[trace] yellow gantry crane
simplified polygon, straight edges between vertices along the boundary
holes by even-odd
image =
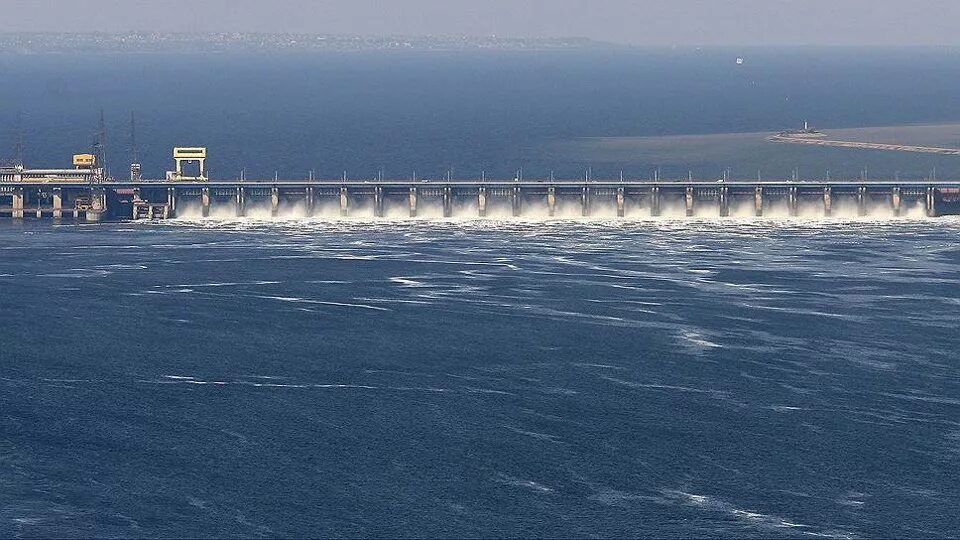
[[[175,147],[173,150],[173,156],[175,163],[175,170],[167,172],[166,179],[173,181],[206,181],[208,180],[205,162],[207,155],[207,149],[204,147]],[[183,164],[194,162],[199,163],[199,169],[198,176],[185,176],[183,172]]]

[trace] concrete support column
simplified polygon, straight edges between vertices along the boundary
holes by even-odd
[[[384,216],[384,207],[383,190],[382,186],[375,186],[374,191],[374,216],[379,218]]]
[[[651,188],[650,199],[650,212],[651,216],[656,217],[661,216],[661,211],[660,186],[654,186]]]
[[[452,190],[453,189],[449,186],[444,187],[442,192],[443,212],[443,217],[447,218],[452,217],[453,211]]]
[[[865,186],[860,186],[857,191],[857,214],[862,217],[867,215],[867,190]]]
[[[280,199],[279,194],[279,188],[275,186],[271,189],[271,216],[276,218],[279,214],[279,203]]]
[[[201,194],[202,216],[205,217],[209,217],[210,213],[211,202],[210,189],[205,187],[201,189]]]
[[[617,217],[625,217],[625,194],[624,189],[622,186],[618,188],[616,197],[617,211]]]
[[[176,193],[176,188],[170,186],[167,191],[167,204],[169,217],[176,217],[177,200]]]
[[[687,186],[685,190],[685,200],[686,216],[690,217],[694,216],[694,190],[693,186]]]
[[[832,214],[832,190],[830,186],[824,186],[823,191],[824,216],[829,218]]]
[[[417,216],[418,195],[416,187],[411,187],[409,193],[409,217],[413,218]]]
[[[755,217],[763,217],[763,186],[755,186],[755,195],[754,199],[755,207]]]
[[[547,189],[547,198],[548,214],[551,218],[555,216],[556,206],[556,190],[555,186],[550,185]]]
[[[245,210],[245,188],[241,186],[236,189],[236,209],[235,215],[238,217],[244,217],[246,213]]]
[[[927,217],[937,217],[936,200],[936,191],[934,187],[931,186],[926,189],[925,205],[925,209]]]
[[[106,211],[106,194],[104,189],[100,188],[98,189],[92,189],[90,198],[91,204],[90,208],[87,212],[85,218],[87,222],[95,222],[101,220]]]
[[[798,188],[795,186],[790,186],[788,193],[789,215],[791,217],[796,217],[799,213],[799,205]]]
[[[720,217],[729,217],[729,212],[728,189],[725,185],[719,188],[718,198],[719,204],[719,213]]]
[[[12,212],[12,217],[15,219],[24,219],[24,187],[13,187]]]
[[[512,206],[512,215],[515,217],[519,217],[521,214],[522,207],[521,209],[521,192],[519,186],[514,186],[512,192],[511,202]]]
[[[305,217],[313,217],[315,212],[315,201],[314,186],[307,186],[305,189]]]
[[[486,207],[487,202],[485,188],[484,186],[480,186],[478,192],[478,217],[486,217],[487,212]]]
[[[584,186],[582,189],[582,216],[586,217],[590,216],[591,212],[591,192],[589,186]]]
[[[349,200],[348,191],[346,186],[342,186],[340,190],[340,216],[345,218],[348,214],[348,206]]]
[[[62,188],[54,188],[53,193],[53,219],[62,219]]]
[[[132,216],[132,220],[137,220],[139,208],[138,207],[138,202],[142,201],[140,193],[141,193],[139,188],[134,188],[133,193]]]
[[[901,216],[902,196],[901,189],[898,185],[892,189],[891,198],[891,202],[894,216]]]

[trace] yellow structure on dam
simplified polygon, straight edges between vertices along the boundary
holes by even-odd
[[[166,179],[172,181],[207,181],[208,179],[205,163],[207,155],[207,151],[206,147],[175,147],[173,150],[173,156],[175,163],[175,171],[168,171],[166,175]],[[195,162],[199,164],[199,171],[197,176],[185,176],[183,172],[183,164]]]
[[[83,153],[85,154],[77,154],[73,155],[73,164],[75,168],[80,169],[92,169],[96,164],[96,156],[93,154]]]

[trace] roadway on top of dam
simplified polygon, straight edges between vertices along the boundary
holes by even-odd
[[[277,186],[290,187],[355,187],[359,186],[404,187],[480,187],[484,186],[507,187],[593,187],[717,187],[721,186],[738,187],[754,187],[761,186],[778,187],[807,186],[812,187],[835,186],[917,187],[960,188],[960,180],[847,179],[843,180],[830,179],[812,180],[694,180],[681,179],[661,180],[598,179],[584,180],[491,180],[413,180],[409,179],[373,180],[303,180],[284,179],[252,180],[229,179],[217,180],[143,180],[139,181],[115,180],[86,182],[51,178],[31,178],[18,181],[0,181],[0,186],[12,187],[28,185],[34,186],[51,185],[127,188],[175,187],[192,188],[215,187],[234,187],[269,188]]]

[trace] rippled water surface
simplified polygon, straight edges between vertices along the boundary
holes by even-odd
[[[0,225],[0,536],[697,536],[784,537],[955,536],[960,530],[960,335],[960,221],[925,221],[416,222],[184,222],[155,225]]]

